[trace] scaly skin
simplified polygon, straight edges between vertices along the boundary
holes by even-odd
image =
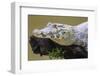
[[[40,38],[49,38],[57,43],[61,45],[67,45],[65,46],[74,44],[78,45],[81,45],[82,47],[86,47],[87,50],[88,35],[88,24],[89,23],[85,22],[78,25],[74,26],[73,26],[65,24],[53,23],[48,23],[46,27],[42,29],[38,30],[40,29],[37,29],[33,30],[33,35]]]

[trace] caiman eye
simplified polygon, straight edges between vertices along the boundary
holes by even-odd
[[[55,28],[57,28],[57,25],[55,24],[52,26]]]

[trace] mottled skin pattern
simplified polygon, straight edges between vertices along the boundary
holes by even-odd
[[[33,35],[39,38],[48,38],[56,42],[61,45],[67,45],[65,46],[74,45],[72,44],[77,45],[84,47],[87,51],[88,34],[88,24],[89,23],[85,22],[78,25],[74,26],[73,26],[65,24],[53,23],[48,23],[46,27],[42,29],[34,29],[33,31]]]

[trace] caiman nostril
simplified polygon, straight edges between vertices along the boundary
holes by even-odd
[[[44,38],[45,37],[47,36],[45,34],[41,32],[41,34]]]
[[[51,34],[51,38],[54,38],[53,34],[52,36]]]

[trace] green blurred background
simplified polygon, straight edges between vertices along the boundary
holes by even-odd
[[[82,17],[68,16],[53,16],[39,15],[28,15],[28,39],[32,34],[32,30],[37,28],[39,28],[37,29],[42,28],[46,26],[48,22],[51,22],[64,24],[74,25],[72,26],[79,24],[83,22],[88,21],[88,17]],[[41,56],[38,54],[33,54],[32,49],[29,43],[28,44],[28,59],[29,61],[34,60],[47,60],[50,58],[47,56]]]

